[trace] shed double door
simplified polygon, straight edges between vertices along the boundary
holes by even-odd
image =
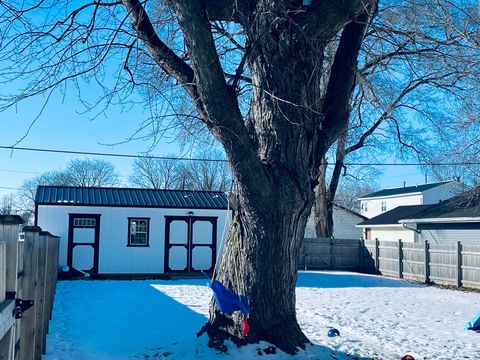
[[[165,273],[172,273],[178,272],[187,273],[191,273],[203,271],[208,272],[212,271],[215,265],[216,254],[217,224],[217,217],[179,216],[165,216]]]

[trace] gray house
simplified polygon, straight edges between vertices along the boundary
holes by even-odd
[[[429,207],[400,221],[403,226],[416,229],[416,240],[420,241],[427,240],[433,243],[455,242],[460,241],[463,243],[476,243],[480,244],[480,189],[477,188],[472,190],[438,204]]]
[[[433,243],[444,243],[460,241],[464,243],[480,243],[480,188],[476,188],[444,201],[438,204],[428,205],[401,206],[358,224],[358,227],[363,229],[365,238],[391,241],[400,240],[411,242],[415,242],[427,240]]]
[[[356,227],[356,224],[367,219],[367,218],[347,208],[337,204],[334,204],[333,213],[333,220],[334,228],[333,237],[341,239],[357,239],[362,237],[362,230]],[[314,211],[312,208],[312,212],[308,220],[305,231],[305,238],[316,238],[314,218]]]

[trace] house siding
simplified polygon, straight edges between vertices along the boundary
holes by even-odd
[[[470,223],[452,223],[430,224],[432,223],[424,224],[418,224],[417,228],[421,231],[417,238],[422,241],[428,240],[429,242],[437,244],[446,243],[450,243],[460,241],[465,244],[480,244],[480,223],[476,222]]]
[[[381,214],[385,212],[393,209],[399,206],[406,205],[419,205],[423,204],[423,197],[420,193],[415,195],[405,195],[393,197],[389,197],[369,199],[361,200],[361,214],[368,218],[372,218]],[[382,202],[386,202],[386,209],[382,212]],[[367,211],[365,211],[365,203],[367,207]]]
[[[113,207],[55,205],[54,205],[38,205],[37,216],[37,225],[60,237],[60,243],[59,266],[67,265],[67,255],[69,214],[100,214],[99,274],[159,274],[164,272],[165,224],[165,216],[186,216],[189,211],[193,211],[195,216],[217,217],[217,253],[221,252],[220,246],[223,228],[227,219],[226,210],[151,208]],[[149,247],[127,247],[128,233],[128,217],[150,218],[149,241]]]
[[[415,233],[413,230],[407,229],[400,227],[391,227],[385,226],[387,227],[375,227],[369,228],[371,231],[370,239],[377,239],[383,241],[396,241],[401,240],[405,242],[415,242]]]
[[[362,229],[354,227],[359,223],[365,219],[360,216],[358,216],[340,207],[335,206],[333,212],[333,218],[334,228],[333,237],[341,239],[362,238]],[[313,208],[307,223],[304,238],[316,238],[315,226],[314,219],[314,210]]]

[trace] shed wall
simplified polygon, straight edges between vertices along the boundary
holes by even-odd
[[[164,272],[165,224],[165,216],[187,216],[189,211],[193,211],[195,216],[202,216],[217,217],[217,252],[220,253],[221,237],[226,219],[226,210],[188,209],[153,208],[111,207],[76,206],[48,205],[38,205],[38,226],[47,229],[61,238],[60,247],[59,266],[67,265],[67,255],[69,214],[100,214],[99,274],[155,274]],[[150,218],[149,241],[149,247],[127,247],[128,233],[128,217]]]

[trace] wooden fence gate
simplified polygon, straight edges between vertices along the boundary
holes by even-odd
[[[0,360],[40,360],[46,349],[46,337],[48,330],[48,325],[51,318],[57,277],[59,244],[59,238],[43,231],[38,227],[24,227],[21,234],[20,227],[23,223],[22,219],[15,215],[0,215]],[[22,240],[20,234],[25,235]]]

